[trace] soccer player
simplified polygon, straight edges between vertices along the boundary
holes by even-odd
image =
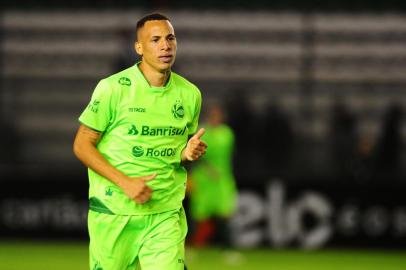
[[[191,238],[191,243],[196,246],[200,247],[213,242],[221,245],[226,248],[229,244],[229,231],[227,227],[228,221],[235,212],[237,205],[237,190],[233,173],[232,159],[234,148],[234,133],[232,129],[224,123],[224,115],[222,107],[218,104],[213,104],[208,107],[207,122],[205,128],[205,140],[210,146],[205,156],[197,163],[193,167],[191,173],[191,188],[190,205],[191,215],[196,224],[196,228]]]
[[[197,130],[201,104],[201,94],[197,87],[171,70],[176,57],[177,43],[174,30],[169,19],[161,14],[150,14],[139,20],[136,27],[137,40],[135,44],[135,51],[142,57],[140,62],[120,72],[101,80],[96,87],[89,104],[79,118],[80,124],[74,143],[74,153],[89,169],[89,203],[88,226],[90,241],[90,270],[121,270],[136,269],[139,264],[143,270],[184,270],[184,244],[187,228],[182,202],[185,194],[186,180],[186,171],[181,162],[198,160],[205,152],[207,146],[201,139],[205,129]]]

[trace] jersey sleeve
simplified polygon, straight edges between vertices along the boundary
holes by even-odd
[[[113,113],[110,105],[112,102],[112,90],[108,82],[104,80],[101,80],[96,87],[93,93],[89,104],[82,113],[79,118],[79,122],[86,126],[101,132],[104,132],[108,126],[112,118]]]
[[[198,124],[201,108],[202,99],[201,94],[199,90],[197,90],[197,93],[199,94],[196,95],[194,112],[195,112],[192,120],[188,125],[189,135],[192,135],[197,132]]]

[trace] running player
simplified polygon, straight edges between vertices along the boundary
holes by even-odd
[[[186,171],[181,161],[194,161],[204,154],[207,146],[201,139],[205,129],[197,130],[201,104],[201,94],[197,87],[171,70],[176,57],[177,43],[174,30],[168,18],[160,14],[152,14],[144,17],[137,23],[135,49],[141,57],[141,61],[133,66],[101,80],[96,87],[89,104],[79,118],[80,124],[74,143],[74,154],[88,167],[89,181],[89,206],[88,225],[90,240],[90,270],[111,270],[136,269],[139,264],[143,270],[184,270],[184,244],[187,228],[182,202],[185,194],[186,180]]]

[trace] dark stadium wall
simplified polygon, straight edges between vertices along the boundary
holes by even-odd
[[[271,179],[262,185],[246,186],[240,190],[238,211],[230,223],[232,244],[237,247],[250,248],[260,247],[317,249],[325,247],[337,247],[356,248],[360,247],[377,248],[403,248],[406,238],[406,203],[404,199],[405,188],[389,186],[364,187],[335,184],[322,184],[303,179],[297,179],[296,183],[307,183],[305,184],[287,184],[280,179]],[[0,239],[87,239],[86,219],[88,207],[87,200],[87,182],[85,178],[83,181],[31,181],[9,182],[0,189]]]
[[[364,0],[348,0],[342,1],[338,0],[326,1],[307,1],[289,0],[285,1],[279,0],[274,1],[258,0],[253,1],[233,0],[216,1],[214,0],[201,1],[193,0],[170,1],[164,0],[156,0],[152,1],[144,0],[135,1],[123,0],[116,1],[108,0],[99,1],[89,0],[73,2],[64,0],[54,1],[45,1],[23,0],[17,1],[5,0],[1,5],[6,9],[20,10],[25,9],[83,9],[117,9],[140,8],[149,10],[164,9],[192,9],[200,10],[205,9],[230,10],[277,10],[300,11],[309,12],[314,11],[337,12],[363,12],[368,11],[379,12],[401,12],[406,10],[406,4],[404,1],[396,0],[385,1],[373,0],[368,1]]]

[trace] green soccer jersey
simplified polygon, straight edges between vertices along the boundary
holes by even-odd
[[[97,148],[110,164],[130,177],[146,176],[157,172],[157,177],[147,183],[153,191],[151,200],[142,205],[128,198],[121,189],[89,168],[89,191],[90,209],[106,213],[124,215],[138,215],[158,213],[180,208],[185,194],[186,180],[186,170],[181,164],[181,152],[187,144],[188,136],[195,133],[197,129],[201,105],[201,94],[197,87],[172,71],[167,84],[163,87],[151,87],[136,64],[129,68],[100,81],[95,89],[89,104],[78,120],[86,126],[103,133]]]

